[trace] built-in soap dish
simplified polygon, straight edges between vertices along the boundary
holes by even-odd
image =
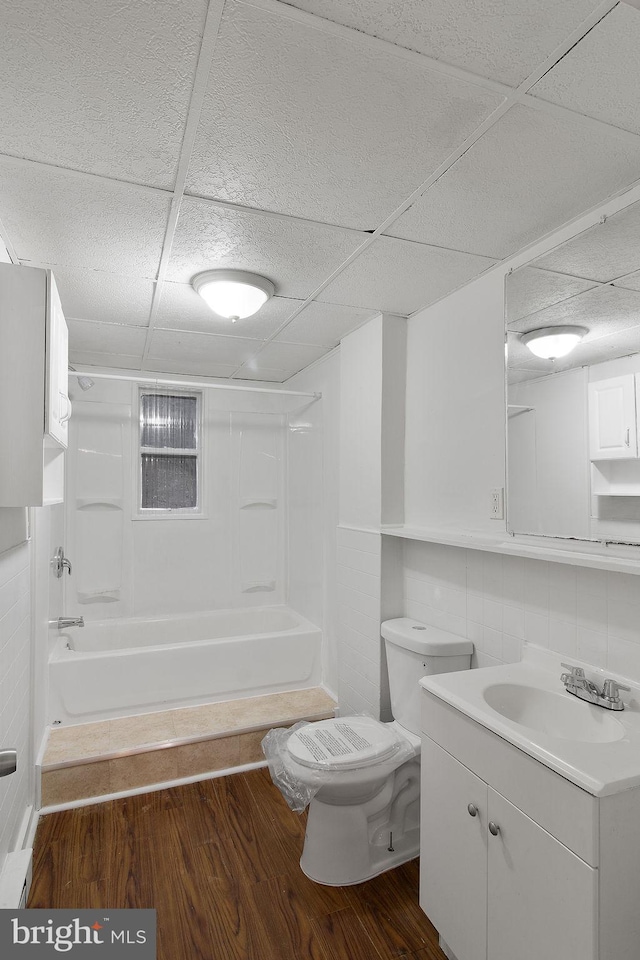
[[[273,498],[256,499],[252,498],[247,498],[240,501],[240,509],[262,508],[263,509],[275,509],[277,506],[277,499]]]
[[[269,592],[275,591],[276,587],[276,581],[272,579],[273,580],[246,582],[242,584],[242,592],[246,593]]]

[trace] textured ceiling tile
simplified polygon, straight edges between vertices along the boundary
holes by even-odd
[[[593,286],[589,281],[527,266],[515,271],[506,277],[506,313],[508,322],[511,322],[581,293]]]
[[[112,323],[147,326],[154,287],[154,283],[150,280],[127,277],[94,270],[77,270],[56,265],[52,268],[60,296],[64,314],[68,318],[82,319]],[[39,264],[35,266],[49,267],[51,264]]]
[[[444,296],[492,265],[494,261],[481,257],[380,236],[351,264],[323,290],[318,299],[324,302],[339,303],[403,315],[408,315]]]
[[[578,296],[554,305],[531,316],[520,319],[509,324],[509,330],[523,332],[549,325],[575,324],[587,326],[589,332],[584,339],[585,343],[638,324],[640,320],[640,292],[609,286],[595,288]]]
[[[476,85],[442,75],[413,62],[324,31],[254,7],[227,0],[188,178],[188,191],[251,206],[362,229],[375,229],[504,99]]]
[[[593,0],[565,0],[559,5],[556,0],[510,0],[507,4],[490,0],[401,0],[391,3],[387,0],[287,0],[291,5],[325,18],[458,66],[478,74],[515,85],[525,78],[598,4]]]
[[[529,91],[540,98],[640,134],[640,57],[638,53],[640,46],[640,11],[621,2],[601,21],[552,69]]]
[[[146,339],[146,329],[141,327],[68,319],[67,323],[69,332],[69,346],[70,352],[86,352],[91,351],[132,356],[137,355],[142,356]]]
[[[310,344],[332,347],[338,344],[343,337],[372,317],[376,315],[376,311],[365,308],[360,308],[314,301],[307,305],[301,313],[278,334],[276,341],[285,341],[293,343]]]
[[[581,277],[607,282],[634,272],[640,268],[640,202],[631,205],[585,231],[535,261],[536,265]]]
[[[304,299],[365,240],[366,236],[353,231],[296,220],[216,208],[205,201],[185,199],[182,205],[167,275],[168,279],[188,283],[196,273],[212,268],[228,268],[246,270],[260,274],[274,281],[278,297]]]
[[[5,0],[0,7],[0,151],[96,173],[169,187],[173,185],[206,11],[206,0],[177,3],[173,0],[136,0],[135,4],[112,0],[89,3],[84,0],[58,0],[49,4],[34,0]]]
[[[163,194],[98,179],[68,176],[54,169],[45,169],[2,160],[0,164],[0,217],[20,260],[72,267],[154,279],[157,273],[169,208],[169,198]]]
[[[326,347],[303,344],[272,341],[263,348],[255,359],[246,365],[254,369],[259,369],[263,367],[275,369],[300,370],[328,352]]]
[[[175,361],[210,361],[217,364],[232,365],[239,365],[254,355],[261,345],[261,341],[213,335],[166,330],[154,330],[149,351],[149,365],[153,365],[155,359],[165,359]]]
[[[70,351],[69,358],[70,363],[79,368],[85,365],[90,366],[116,368],[137,370],[141,369],[141,356],[130,356],[97,352],[98,351]]]
[[[295,373],[297,370],[292,371],[279,369],[270,369],[261,367],[254,370],[244,366],[234,375],[233,380],[243,380],[256,381],[275,382],[282,383]]]
[[[180,330],[259,339],[266,339],[292,314],[302,301],[273,296],[254,316],[239,320],[234,323],[213,313],[191,285],[172,282],[166,282],[163,287],[159,310],[156,316],[156,326]]]
[[[640,291],[640,270],[624,277],[613,285]]]
[[[538,110],[516,104],[404,214],[386,232],[392,235],[500,258],[508,256],[637,180],[640,167],[640,138],[637,146],[563,117],[549,116]]]
[[[172,360],[155,358],[147,362],[150,370],[145,369],[145,373],[160,373],[189,376],[204,377],[229,378],[237,368],[239,364],[225,364],[213,362],[209,360]]]

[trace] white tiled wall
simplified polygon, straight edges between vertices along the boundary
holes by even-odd
[[[380,689],[381,654],[380,631],[381,587],[381,539],[379,534],[339,527],[337,531],[338,634],[338,692],[341,715],[365,713],[378,717],[380,712]]]
[[[404,614],[469,638],[475,645],[474,665],[481,666],[520,660],[523,642],[529,641],[549,648],[569,658],[574,657],[640,681],[640,576],[609,572],[559,563],[527,559],[421,542],[405,541],[403,545],[403,604]]]
[[[7,853],[12,850],[27,807],[31,803],[30,714],[30,589],[29,546],[22,545],[0,555],[0,748],[15,747],[18,751],[18,769],[16,773],[0,780],[0,873]]]

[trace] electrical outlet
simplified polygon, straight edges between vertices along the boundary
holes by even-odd
[[[492,488],[490,496],[490,519],[504,519],[504,488]]]

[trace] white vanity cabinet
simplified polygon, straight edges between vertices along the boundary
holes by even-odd
[[[636,415],[636,378],[633,373],[622,376],[594,382],[588,384],[589,406],[589,443],[591,460],[629,459],[638,457],[638,435]]]
[[[53,275],[50,270],[5,264],[0,264],[0,460],[0,506],[37,506],[63,501],[64,457],[71,406],[68,395],[68,333]]]
[[[637,960],[640,948],[638,897],[640,886],[640,791],[636,789],[598,799],[442,700],[426,690],[422,692],[422,759],[420,904],[457,960],[538,960],[542,957],[560,957],[564,960]]]

